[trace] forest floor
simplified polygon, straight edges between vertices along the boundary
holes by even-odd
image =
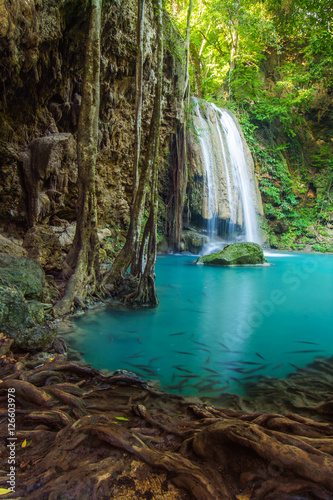
[[[14,484],[13,490],[0,496],[5,499],[18,498],[45,500],[111,499],[202,500],[277,500],[308,499],[333,500],[333,358],[318,358],[312,364],[283,380],[262,377],[251,389],[251,397],[242,398],[228,393],[223,399],[203,401],[165,393],[130,372],[119,371],[106,375],[86,365],[69,362],[66,353],[52,351],[45,357],[12,350],[12,340],[0,334],[0,423],[2,461],[0,479],[0,492]],[[13,459],[15,469],[9,469]]]

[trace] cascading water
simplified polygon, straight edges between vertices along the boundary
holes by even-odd
[[[202,111],[198,102],[195,98],[195,125],[199,140],[204,178],[203,202],[202,213],[203,219],[207,220],[208,235],[212,244],[204,250],[209,252],[215,250],[217,246],[218,234],[228,241],[242,240],[260,243],[256,212],[260,210],[260,203],[254,177],[253,165],[249,163],[250,154],[245,154],[242,137],[234,117],[229,111],[217,108],[214,104],[204,103]],[[221,230],[221,221],[223,222]]]
[[[216,226],[216,218],[218,210],[217,199],[217,186],[214,161],[210,139],[209,129],[206,122],[202,117],[200,111],[199,105],[197,102],[197,111],[200,122],[200,130],[199,139],[202,151],[205,170],[205,177],[206,191],[208,210],[208,228],[207,226],[209,238],[214,239],[214,233]]]

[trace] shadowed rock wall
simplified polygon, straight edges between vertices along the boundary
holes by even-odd
[[[33,224],[52,223],[54,217],[72,222],[75,218],[76,188],[76,140],[78,116],[80,111],[86,36],[88,31],[89,3],[82,0],[16,0],[2,4],[0,11],[0,198],[0,217],[4,231],[10,232],[10,228],[21,226],[23,232]],[[101,96],[99,150],[96,172],[99,223],[103,226],[107,224],[116,230],[125,230],[129,220],[129,205],[131,194],[134,138],[136,35],[137,2],[133,0],[104,0],[103,5],[101,72]],[[183,119],[183,111],[180,99],[184,78],[182,66],[182,41],[165,14],[164,19],[165,43],[162,132],[161,137],[161,160],[168,152],[170,139]],[[143,78],[142,151],[143,157],[149,129],[155,91],[156,29],[152,2],[147,0],[144,23],[144,74]],[[165,170],[169,169],[168,161],[161,161]]]

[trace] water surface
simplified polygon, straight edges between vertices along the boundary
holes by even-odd
[[[157,290],[160,302],[158,309],[134,310],[123,307],[108,307],[82,315],[75,320],[79,330],[68,339],[71,346],[83,353],[86,361],[96,368],[113,370],[124,369],[132,371],[147,379],[159,380],[161,387],[169,391],[188,395],[213,396],[225,392],[244,394],[246,384],[255,382],[257,377],[263,375],[282,378],[299,367],[303,367],[316,357],[333,355],[333,255],[282,253],[268,252],[267,259],[273,265],[266,267],[238,267],[224,268],[194,265],[195,256],[161,256],[157,258],[156,273]]]

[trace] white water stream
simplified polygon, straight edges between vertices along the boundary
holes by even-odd
[[[197,118],[197,131],[201,148],[205,175],[203,199],[206,207],[208,234],[211,241],[209,251],[215,250],[217,242],[217,226],[219,218],[226,221],[228,241],[242,240],[244,241],[260,243],[260,238],[256,214],[255,191],[250,185],[255,184],[254,174],[249,167],[244,150],[242,138],[232,114],[225,110],[219,109],[213,104],[205,103],[204,108],[205,113],[201,112],[199,102],[195,99],[195,111]],[[238,235],[234,232],[237,226],[242,228],[242,234]]]

